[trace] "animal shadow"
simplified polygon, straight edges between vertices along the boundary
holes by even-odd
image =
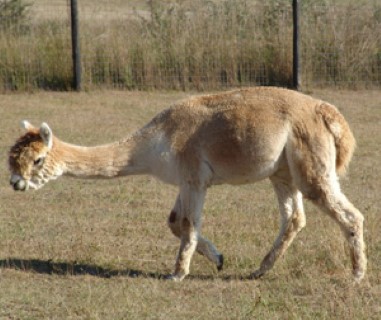
[[[55,262],[51,260],[29,259],[10,258],[6,259],[0,260],[0,269],[11,269],[29,272],[34,272],[39,274],[58,275],[71,275],[75,276],[80,275],[88,275],[103,278],[109,278],[121,276],[133,278],[140,277],[158,279],[165,279],[167,275],[156,273],[148,273],[140,270],[130,269],[124,269],[122,270],[105,268],[95,265],[72,262]]]
[[[69,275],[73,276],[88,275],[101,278],[126,277],[131,278],[147,278],[159,280],[166,280],[170,279],[170,275],[156,272],[146,272],[141,270],[131,269],[124,269],[122,270],[106,268],[95,265],[72,262],[55,262],[51,260],[29,259],[9,258],[0,260],[0,269],[10,269],[28,272],[33,272],[38,274],[57,275],[65,276]],[[224,281],[239,280],[252,280],[251,276],[244,277],[235,275],[189,275],[187,279],[210,281],[218,278]]]

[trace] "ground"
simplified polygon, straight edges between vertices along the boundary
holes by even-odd
[[[203,232],[225,255],[225,269],[219,273],[205,258],[195,255],[191,267],[191,275],[181,283],[166,281],[161,278],[173,270],[178,243],[167,227],[166,220],[176,198],[176,189],[146,176],[97,181],[62,178],[47,185],[39,191],[16,193],[10,188],[6,153],[22,131],[19,127],[20,120],[27,119],[36,125],[46,121],[57,136],[66,141],[78,144],[93,145],[118,140],[147,122],[155,113],[191,93],[102,91],[79,93],[38,92],[31,94],[9,94],[0,96],[1,127],[0,142],[0,282],[2,290],[0,297],[0,319],[309,319],[381,319],[381,229],[380,200],[381,91],[314,90],[309,93],[337,105],[350,124],[358,144],[348,175],[341,183],[348,198],[364,213],[369,271],[361,285],[353,285],[347,247],[337,225],[305,200],[308,225],[298,236],[286,254],[265,277],[259,280],[246,280],[246,276],[256,269],[278,233],[278,208],[270,185],[267,181],[242,187],[220,186],[209,190],[204,211]]]

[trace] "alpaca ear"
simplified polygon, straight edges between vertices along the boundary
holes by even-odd
[[[23,122],[22,120],[20,124],[21,128],[22,128],[28,131],[35,129],[35,128],[29,121],[25,120],[23,120]]]
[[[39,133],[45,144],[49,149],[51,149],[53,144],[53,135],[52,131],[49,126],[45,123],[42,123],[40,128]]]

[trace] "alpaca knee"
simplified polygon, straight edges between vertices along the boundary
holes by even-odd
[[[180,237],[180,223],[179,223],[176,211],[172,210],[168,218],[168,225],[173,234],[177,237]]]
[[[174,224],[176,221],[176,217],[177,213],[173,210],[172,210],[169,216],[168,221],[170,224]]]
[[[349,217],[347,217],[348,221],[348,227],[344,230],[345,234],[346,237],[351,245],[356,246],[356,244],[359,240],[363,241],[363,228],[364,218],[362,214],[358,211],[356,210],[354,215],[352,215]]]
[[[293,224],[293,228],[296,232],[300,232],[306,225],[306,218],[304,213],[299,213],[301,212],[297,213],[295,217],[292,222]]]

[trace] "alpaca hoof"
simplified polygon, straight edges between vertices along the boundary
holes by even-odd
[[[356,283],[360,283],[364,277],[365,276],[365,272],[364,272],[360,270],[357,270],[353,272],[354,280]]]
[[[223,269],[224,259],[223,255],[221,253],[219,256],[218,254],[218,259],[217,270],[220,271]]]
[[[262,277],[265,273],[265,272],[260,269],[257,270],[250,275],[250,279],[258,279]]]
[[[167,275],[164,277],[164,280],[173,281],[177,282],[180,281],[175,275],[171,274]]]
[[[184,279],[186,275],[181,275],[171,274],[166,276],[163,278],[166,280],[177,282],[181,282]]]

